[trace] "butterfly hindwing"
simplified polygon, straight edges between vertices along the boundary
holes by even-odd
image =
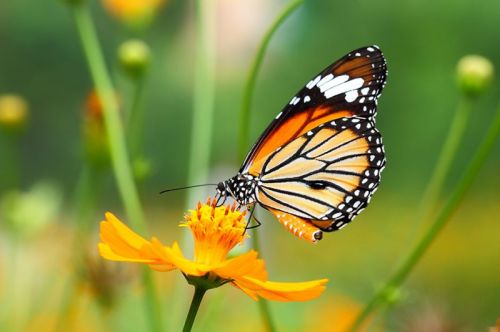
[[[257,199],[259,203],[268,209],[280,211],[284,214],[289,214],[310,222],[322,230],[331,231],[339,229],[355,217],[368,203],[380,181],[380,173],[385,165],[385,156],[381,136],[372,120],[359,117],[343,117],[320,125],[279,148],[268,156],[262,168]]]
[[[240,172],[255,175],[262,173],[262,167],[269,154],[288,143],[320,125],[342,117],[356,117],[375,118],[377,101],[385,84],[387,72],[386,61],[377,46],[370,46],[355,50],[348,54],[325,69],[306,84],[291,100],[269,125],[245,159]]]

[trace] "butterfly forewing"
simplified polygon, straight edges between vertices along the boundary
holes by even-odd
[[[325,69],[308,82],[292,99],[276,117],[264,132],[245,159],[240,172],[258,175],[262,173],[262,168],[269,155],[279,148],[322,124],[344,117],[361,117],[369,119],[375,119],[377,100],[385,84],[387,72],[385,59],[377,46],[370,46],[355,50],[348,54]]]

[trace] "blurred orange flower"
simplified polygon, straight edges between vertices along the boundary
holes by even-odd
[[[189,227],[194,237],[195,247],[193,260],[185,258],[178,244],[174,242],[172,246],[165,246],[154,236],[150,242],[135,233],[126,226],[111,213],[106,213],[106,220],[101,223],[100,231],[101,241],[99,248],[101,256],[109,260],[143,263],[158,271],[167,271],[178,269],[187,277],[188,281],[196,280],[201,281],[213,288],[229,283],[238,288],[255,300],[261,297],[272,300],[281,301],[304,301],[318,297],[324,290],[327,279],[316,280],[307,282],[290,283],[269,281],[263,260],[257,258],[257,252],[253,250],[241,255],[227,259],[230,250],[245,239],[244,231],[246,224],[244,214],[232,207],[227,206],[215,207],[215,201],[208,200],[207,204],[199,203],[196,209],[189,212],[185,217],[185,222],[180,226]]]
[[[106,9],[114,16],[128,23],[132,23],[133,24],[138,23],[142,23],[150,21],[154,16],[159,8],[167,1],[163,0],[104,0],[103,3]]]
[[[340,332],[344,332],[348,331],[361,311],[361,305],[350,298],[340,295],[336,295],[334,300],[327,300],[316,304],[315,306],[305,313],[305,318],[304,325],[301,330],[304,331],[319,331]],[[361,325],[356,331],[361,332],[367,331],[372,319],[370,318]],[[383,331],[380,326],[376,326],[371,330],[376,331]]]

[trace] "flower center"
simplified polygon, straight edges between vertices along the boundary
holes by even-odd
[[[217,264],[225,260],[229,251],[238,244],[242,242],[246,236],[244,232],[246,226],[245,213],[235,209],[236,205],[228,206],[215,207],[215,201],[209,198],[206,204],[199,203],[196,209],[189,212],[185,217],[185,222],[180,226],[188,226],[193,234],[195,245],[194,259],[197,263],[211,265]]]

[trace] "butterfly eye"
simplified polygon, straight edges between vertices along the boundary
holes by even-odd
[[[327,187],[327,183],[324,181],[312,181],[307,183],[307,185],[312,189],[318,190],[325,189]]]
[[[217,186],[217,190],[222,193],[223,192],[225,191],[225,186],[223,182],[219,182]]]

